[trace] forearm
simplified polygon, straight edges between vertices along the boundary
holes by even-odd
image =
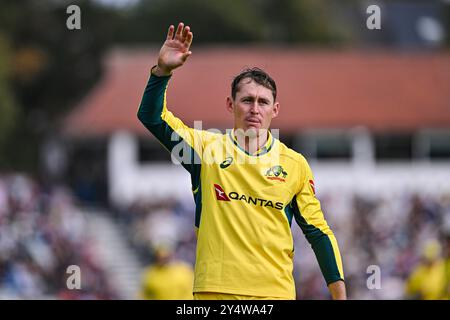
[[[344,280],[343,270],[340,253],[334,235],[328,235],[320,232],[317,228],[316,231],[311,232],[307,234],[307,238],[311,245],[316,257],[321,271],[327,284],[328,285],[337,281]]]
[[[346,289],[344,281],[339,280],[339,281],[334,282],[329,284],[328,287],[329,290],[332,298],[334,300],[347,300]]]
[[[145,89],[139,108],[137,116],[142,123],[150,130],[152,125],[158,124],[162,122],[161,115],[163,111],[164,105],[164,97],[167,84],[170,78],[169,76],[162,76],[152,75],[149,80]],[[153,71],[156,69],[155,67]]]

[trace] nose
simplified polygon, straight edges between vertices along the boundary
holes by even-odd
[[[252,105],[250,111],[253,114],[259,114],[259,107],[257,102],[255,101]]]

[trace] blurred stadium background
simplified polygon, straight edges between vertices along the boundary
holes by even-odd
[[[65,1],[61,0],[1,1],[0,7],[0,299],[141,299],[144,270],[155,261],[161,248],[171,250],[175,258],[192,266],[195,258],[194,207],[188,174],[171,162],[170,156],[140,124],[135,116],[145,84],[168,25],[182,21],[190,25],[194,33],[193,56],[172,80],[167,102],[172,111],[189,125],[201,120],[203,128],[227,129],[232,120],[223,108],[232,77],[247,65],[266,69],[278,83],[281,114],[272,124],[279,129],[281,141],[308,157],[315,175],[317,193],[327,218],[338,239],[342,253],[348,293],[350,299],[449,299],[450,283],[450,106],[449,1],[409,1],[241,0],[232,1],[130,0]],[[329,295],[313,253],[298,227],[293,224],[296,247],[295,270],[299,299],[326,299]],[[81,8],[81,30],[66,29],[66,7],[75,3]],[[366,29],[367,7],[373,3],[381,7],[381,30]],[[81,266],[81,290],[69,290],[66,285],[68,265]],[[368,289],[369,265],[381,267],[381,288]]]

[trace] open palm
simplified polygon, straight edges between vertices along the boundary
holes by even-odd
[[[186,60],[192,53],[189,49],[193,38],[193,34],[190,30],[189,26],[184,27],[184,23],[179,23],[179,24],[175,33],[173,24],[169,28],[166,40],[160,50],[159,55],[158,62],[158,66],[165,71],[170,72],[176,68],[184,64]]]

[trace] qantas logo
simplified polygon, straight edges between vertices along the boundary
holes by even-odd
[[[230,200],[223,189],[218,185],[216,184],[214,184],[214,188],[217,200],[224,201],[230,201]]]
[[[280,210],[284,209],[283,208],[283,202],[274,202],[270,200],[254,197],[242,194],[241,196],[239,193],[233,191],[227,194],[220,185],[214,183],[214,189],[216,196],[217,200],[222,201],[228,201],[235,200],[244,201],[255,206],[270,207]]]

